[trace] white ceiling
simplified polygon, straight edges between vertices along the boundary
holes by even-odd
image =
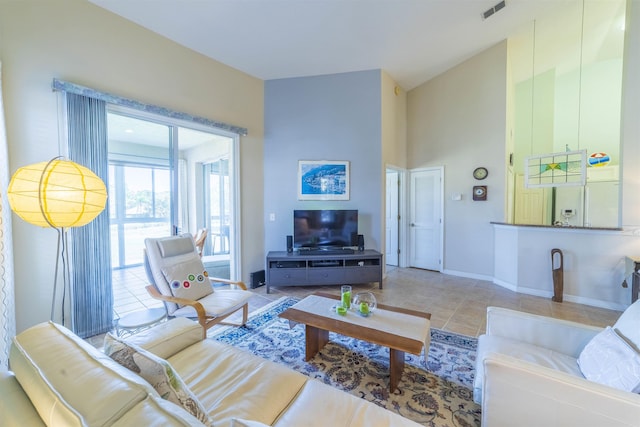
[[[384,69],[404,90],[410,90],[504,39],[525,24],[579,0],[506,0],[506,7],[485,21],[481,14],[500,0],[154,0],[89,0],[95,4],[194,50],[255,77],[265,80],[377,69]]]

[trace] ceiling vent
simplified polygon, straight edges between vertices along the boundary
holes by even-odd
[[[485,19],[485,20],[496,13],[502,9],[506,6],[505,0],[503,0],[484,12],[483,13],[483,19]]]

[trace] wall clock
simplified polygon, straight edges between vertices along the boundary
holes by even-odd
[[[477,167],[473,172],[473,177],[478,180],[482,180],[486,178],[488,176],[488,172],[487,168],[483,167]]]
[[[474,186],[473,189],[473,200],[476,201],[485,201],[487,197],[487,187],[485,186]]]

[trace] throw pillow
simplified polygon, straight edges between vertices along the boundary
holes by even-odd
[[[589,380],[629,392],[640,392],[640,354],[636,351],[610,327],[607,327],[590,341],[579,355],[578,364],[583,375]]]
[[[197,300],[214,292],[209,277],[200,258],[194,252],[194,257],[186,261],[163,268],[162,271],[170,287],[173,296],[193,300]]]
[[[116,362],[134,372],[151,384],[162,398],[180,406],[207,426],[213,426],[212,421],[202,405],[167,361],[139,347],[124,341],[108,332],[104,342],[104,352]]]

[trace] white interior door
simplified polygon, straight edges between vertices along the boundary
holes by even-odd
[[[386,176],[386,240],[385,259],[387,265],[398,266],[399,262],[399,178],[399,174],[396,170],[387,169]]]
[[[410,266],[420,268],[439,271],[442,269],[442,168],[415,170],[410,172],[410,193],[409,222],[410,254],[409,258]]]

